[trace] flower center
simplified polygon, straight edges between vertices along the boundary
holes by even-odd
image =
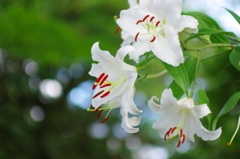
[[[146,29],[147,31],[146,33],[142,33],[138,32],[135,36],[134,40],[135,40],[136,43],[137,41],[139,36],[142,35],[150,35],[148,34],[152,35],[152,40],[151,38],[150,42],[154,42],[156,40],[156,36],[154,35],[158,32],[162,32],[163,31],[162,27],[163,26],[159,24],[162,22],[155,20],[154,16],[151,17],[150,15],[146,15],[142,20],[138,20],[136,23],[136,25],[140,25]]]
[[[180,147],[180,145],[184,143],[186,138],[186,136],[183,132],[183,127],[186,115],[186,113],[187,113],[185,109],[182,110],[182,115],[179,125],[176,127],[171,127],[166,133],[164,137],[165,142],[167,138],[167,137],[171,139],[175,137],[176,136],[178,136],[178,143],[176,147]]]
[[[186,136],[187,135],[183,134],[183,129],[178,127],[172,127],[174,128],[170,128],[166,133],[164,137],[165,142],[168,136],[170,139],[171,139],[176,136],[178,135],[178,145],[175,147],[180,147],[180,145],[184,143],[186,138]]]
[[[104,104],[95,109],[91,104],[89,109],[87,109],[87,111],[91,111],[95,113],[98,112],[97,116],[96,117],[97,120],[101,115],[102,113],[108,111],[104,119],[105,120],[103,120],[99,123],[101,124],[105,122],[109,119],[108,115],[109,115],[111,111],[117,103],[115,100],[106,104]]]
[[[116,81],[115,82],[111,82],[107,80],[108,77],[109,76],[104,73],[102,73],[97,79],[94,83],[92,87],[92,89],[94,89],[99,85],[102,90],[94,95],[92,98],[93,99],[99,96],[101,97],[99,98],[103,98],[109,95],[111,90],[125,81],[126,81],[126,76],[123,76]]]

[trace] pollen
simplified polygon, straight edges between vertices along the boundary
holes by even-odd
[[[104,77],[105,73],[102,73],[97,79],[92,87],[92,89],[95,89],[101,79]]]
[[[103,90],[99,92],[92,97],[92,99],[93,99],[100,95],[105,91]]]
[[[101,124],[105,122],[110,118],[108,117],[106,118],[102,121],[99,123]]]
[[[115,30],[115,34],[117,34],[121,29],[121,27],[119,27]]]
[[[135,40],[136,43],[137,41],[137,39],[140,33],[139,31],[136,35],[134,40]]]
[[[155,35],[152,40],[149,42],[154,42],[156,39]]]
[[[152,16],[154,17],[151,17],[150,22],[152,22],[152,20],[156,17]]]
[[[102,98],[103,98],[110,94],[110,91],[109,91],[105,93],[101,96],[99,97]]]
[[[100,85],[100,86],[105,82],[108,77],[108,75],[107,75],[101,80]]]

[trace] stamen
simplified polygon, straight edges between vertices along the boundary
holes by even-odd
[[[175,147],[180,147],[181,141],[182,140],[178,140],[178,145]]]
[[[240,125],[240,115],[239,115],[237,128],[236,129],[230,141],[227,145],[230,146],[232,145],[233,140],[235,137],[239,129]]]
[[[101,96],[99,97],[102,98],[103,98],[107,96],[108,94],[109,96],[110,91],[109,91],[105,93]]]
[[[166,137],[169,136],[170,131],[171,133],[172,128],[170,128],[166,133],[164,137],[165,142],[166,141]]]
[[[150,22],[152,22],[152,20],[156,17],[152,16],[154,17],[151,17]]]
[[[171,132],[172,135],[174,132],[177,128],[178,127],[174,127]]]
[[[141,22],[142,22],[144,21],[140,20],[136,22],[136,26],[137,25]]]
[[[108,75],[106,75],[102,80],[100,83],[100,86],[105,82],[108,77]]]
[[[94,113],[98,111],[101,107],[100,105],[94,112]]]
[[[115,34],[117,34],[121,29],[121,27],[119,27],[115,30]]]
[[[152,40],[149,42],[154,42],[156,38],[155,35]]]
[[[186,138],[185,134],[183,134],[182,145],[184,143]]]
[[[181,138],[183,134],[182,133],[182,129],[180,129],[180,138]]]
[[[111,84],[106,84],[104,85],[103,85],[99,88],[105,88],[103,87],[111,86]]]
[[[102,113],[104,111],[102,110],[101,110],[96,117],[96,119],[98,119]]]
[[[91,106],[90,104],[90,109],[93,108],[92,104]]]
[[[150,15],[148,15],[144,17],[142,21],[144,22]]]
[[[137,41],[137,39],[140,33],[139,31],[136,35],[134,40],[135,40],[136,43]]]
[[[92,85],[92,89],[96,89],[94,88],[97,86],[97,82],[98,84],[99,82],[103,77],[105,74],[106,73],[102,73],[95,82],[93,86]]]
[[[106,118],[102,121],[99,123],[101,124],[105,122],[110,118],[108,117]]]
[[[156,24],[156,28],[160,23],[160,21],[157,21]]]
[[[104,90],[103,90],[99,92],[92,97],[93,100],[95,98],[104,92]]]

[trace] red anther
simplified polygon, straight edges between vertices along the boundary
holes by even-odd
[[[95,109],[94,113],[98,111],[101,107],[100,105],[97,109]]]
[[[156,28],[160,23],[160,21],[157,21],[156,24]]]
[[[103,77],[105,74],[106,73],[102,73],[95,82],[93,86],[92,85],[92,89],[96,89],[94,88],[98,85],[95,83],[99,83],[99,82]]]
[[[156,38],[155,35],[152,40],[149,42],[154,42]]]
[[[97,85],[98,84],[93,83],[95,84],[92,86],[92,89],[95,89]]]
[[[111,86],[111,84],[106,84],[104,85],[103,85],[99,88],[105,88],[103,87]]]
[[[115,30],[115,34],[117,34],[121,29],[121,27],[119,27]]]
[[[166,137],[169,136],[170,131],[171,133],[172,128],[170,128],[166,133],[164,137],[165,142],[166,141]]]
[[[107,96],[108,94],[109,96],[110,91],[109,91],[105,93],[101,96],[99,97],[102,98],[103,98]]]
[[[180,147],[181,141],[182,140],[178,140],[178,145],[175,147]]]
[[[137,39],[140,33],[139,31],[136,35],[134,40],[135,40],[136,43],[137,41]]]
[[[104,111],[102,110],[101,110],[96,117],[96,119],[98,119],[102,113]]]
[[[110,118],[108,117],[106,118],[102,121],[99,123],[101,124],[105,122]]]
[[[174,127],[171,132],[172,135],[174,132],[177,128],[178,127]]]
[[[186,138],[185,134],[183,134],[182,145],[184,143]]]
[[[104,92],[104,90],[103,90],[99,92],[92,97],[93,100],[95,98]]]
[[[92,104],[91,106],[90,104],[90,109],[93,108]]]
[[[137,25],[142,22],[144,21],[140,20],[136,22],[136,26]]]
[[[154,17],[151,17],[150,22],[152,22],[152,20],[156,17],[152,16]]]
[[[107,75],[101,80],[100,85],[100,86],[105,82],[108,77],[108,75]]]
[[[144,22],[150,15],[146,15],[143,19],[142,21]]]
[[[233,145],[229,142],[226,144],[229,146]]]
[[[180,131],[180,139],[182,137],[183,133],[182,134],[183,130],[181,128]]]

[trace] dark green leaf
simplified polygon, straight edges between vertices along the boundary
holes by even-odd
[[[234,48],[229,57],[230,59],[230,61],[234,67],[240,71],[240,64],[239,66],[240,62],[240,47],[235,47],[237,48]]]
[[[228,38],[223,34],[211,34],[210,39],[212,43],[222,43],[229,44],[230,43]]]
[[[200,90],[199,88],[198,93],[199,104],[207,104],[209,107],[209,100],[205,91],[201,89]]]
[[[198,12],[189,12],[191,13],[186,13],[186,15],[189,15],[194,17],[198,20],[199,24],[198,28],[207,27],[218,29],[220,30],[220,28],[218,24],[217,24],[215,20],[214,20],[210,17],[205,14]]]
[[[183,42],[186,42],[192,39],[203,35],[218,34],[228,35],[231,36],[236,37],[236,35],[234,33],[230,32],[225,32],[218,30],[210,28],[203,28],[199,29],[199,30],[197,34],[192,34]]]
[[[236,20],[240,25],[240,18],[237,14],[230,10],[226,8],[225,8]]]
[[[238,92],[236,93],[230,97],[226,104],[224,105],[222,109],[214,120],[213,123],[213,129],[217,128],[216,127],[217,122],[221,116],[227,113],[232,110],[235,105],[236,105],[240,98],[240,92]]]
[[[182,64],[178,65],[180,66],[175,67],[164,62],[163,63],[163,64],[169,73],[174,79],[176,82],[182,89],[186,94],[188,94],[189,82],[189,80],[187,72],[184,65]]]
[[[207,104],[208,106],[209,107],[210,107],[209,102],[209,100],[205,91],[201,89],[200,90],[199,88],[198,93],[199,104]],[[212,119],[212,114],[211,113],[207,115],[209,126],[210,127]]]
[[[185,60],[184,65],[188,75],[189,83],[190,85],[192,82],[195,78],[196,73],[197,69],[197,63],[198,59],[197,56],[192,56],[190,57],[189,57]],[[170,85],[169,88],[171,88],[173,92],[175,98],[176,97],[178,99],[184,94],[183,90],[181,88],[176,82],[177,81],[173,81]]]

